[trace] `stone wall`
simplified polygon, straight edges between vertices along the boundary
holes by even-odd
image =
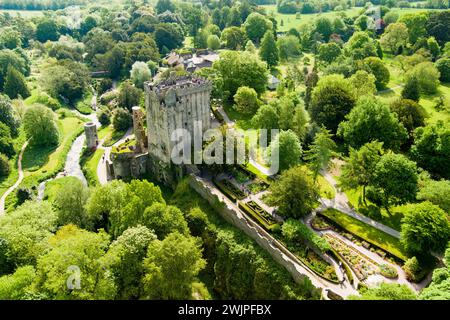
[[[206,199],[210,204],[225,220],[241,230],[259,244],[263,248],[267,251],[274,260],[286,268],[296,282],[301,283],[306,275],[310,279],[315,287],[323,289],[328,286],[320,280],[302,271],[302,267],[299,268],[300,263],[296,257],[277,241],[270,236],[266,231],[252,220],[245,217],[244,213],[236,210],[233,206],[225,203],[212,190],[209,184],[199,177],[194,175],[190,175],[190,186],[205,199]]]

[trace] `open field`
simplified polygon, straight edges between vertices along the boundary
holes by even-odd
[[[20,15],[21,16],[24,18],[28,18],[39,17],[43,16],[46,11],[38,10],[12,10],[0,9],[0,14],[7,13],[11,15],[12,16]]]
[[[276,5],[262,5],[261,7],[265,8],[266,12],[274,15],[278,25],[278,30],[283,32],[287,31],[292,28],[298,28],[301,24],[305,23],[309,23],[319,16],[323,16],[331,18],[337,16],[341,14],[345,14],[349,17],[353,17],[358,16],[361,11],[364,10],[362,7],[355,7],[342,11],[333,11],[321,13],[307,14],[301,14],[300,19],[296,19],[296,14],[284,14],[278,13],[276,9]],[[434,9],[426,9],[404,8],[392,8],[391,11],[398,12],[399,16],[410,13],[416,13],[429,11]]]

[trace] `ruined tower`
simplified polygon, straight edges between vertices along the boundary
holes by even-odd
[[[173,179],[169,171],[180,170],[180,167],[171,166],[171,152],[176,142],[171,141],[171,135],[177,129],[186,129],[194,138],[194,123],[200,122],[203,132],[211,127],[210,98],[212,87],[211,83],[205,79],[194,76],[185,76],[187,77],[172,78],[155,85],[149,82],[145,83],[145,99],[147,115],[148,147],[150,165],[150,169],[157,178],[163,181],[169,182]],[[178,176],[183,173],[177,172]]]
[[[144,122],[145,116],[141,108],[137,106],[136,106],[132,108],[133,127],[136,141],[136,150],[135,148],[136,153],[142,153],[147,149],[148,143],[147,136],[145,132],[144,126]]]
[[[88,149],[95,149],[98,145],[97,125],[92,122],[89,122],[84,125],[84,129],[86,137],[86,145]]]

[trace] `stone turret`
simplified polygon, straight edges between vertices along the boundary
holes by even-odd
[[[88,149],[95,149],[98,145],[97,125],[92,122],[89,122],[84,125],[84,129],[86,137],[86,145]]]
[[[135,152],[138,153],[142,153],[146,151],[148,145],[147,136],[145,132],[144,125],[144,120],[145,116],[143,112],[140,107],[136,106],[135,105],[132,109],[133,126],[136,142],[136,147]]]

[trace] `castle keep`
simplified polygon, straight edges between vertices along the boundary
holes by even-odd
[[[148,82],[144,84],[147,130],[144,126],[144,114],[139,107],[133,107],[133,126],[135,138],[135,145],[132,140],[126,142],[117,148],[113,148],[111,155],[112,163],[108,171],[111,178],[124,178],[128,177],[137,178],[145,174],[149,174],[159,181],[171,184],[183,176],[186,166],[174,166],[171,161],[171,152],[176,142],[171,141],[172,133],[177,129],[185,129],[194,137],[194,123],[201,122],[203,132],[211,127],[210,96],[212,88],[211,83],[205,79],[194,76],[187,76],[167,80],[157,84]]]

